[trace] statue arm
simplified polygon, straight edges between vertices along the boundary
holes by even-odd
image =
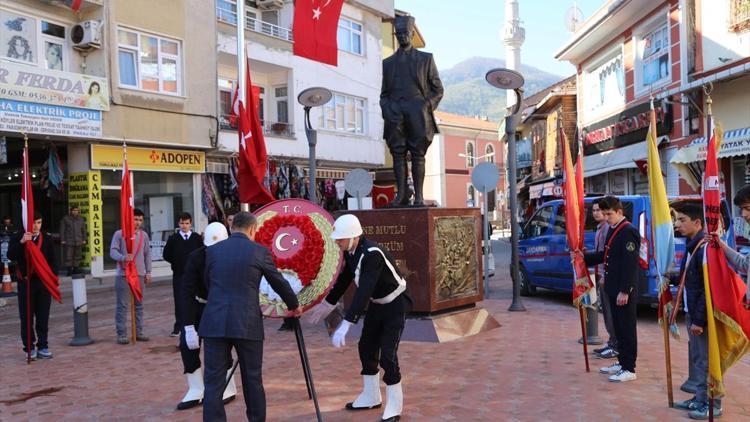
[[[382,66],[382,80],[380,98],[380,103],[381,109],[385,109],[385,104],[387,104],[388,98],[388,92],[389,90],[387,82],[386,71],[386,64],[384,59]]]
[[[431,54],[429,58],[428,75],[427,79],[429,91],[427,99],[433,111],[436,109],[443,96],[444,90],[433,56]]]

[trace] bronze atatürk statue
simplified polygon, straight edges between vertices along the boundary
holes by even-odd
[[[414,32],[414,18],[410,16],[397,16],[394,24],[399,47],[398,51],[383,61],[383,78],[380,102],[384,124],[384,137],[392,155],[398,193],[391,206],[408,206],[411,195],[407,183],[407,170],[406,153],[411,153],[412,175],[415,195],[413,205],[423,206],[423,187],[425,172],[425,155],[434,135],[438,131],[433,114],[443,95],[443,88],[432,54],[419,51],[412,47],[412,39]]]

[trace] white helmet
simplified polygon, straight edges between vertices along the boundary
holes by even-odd
[[[211,246],[219,242],[228,238],[228,233],[226,227],[221,223],[217,222],[213,222],[208,225],[204,234],[204,238],[203,242],[206,247]]]
[[[333,231],[331,234],[331,238],[335,240],[340,239],[350,239],[362,235],[363,231],[360,222],[356,216],[351,214],[345,214],[336,219],[333,226]]]

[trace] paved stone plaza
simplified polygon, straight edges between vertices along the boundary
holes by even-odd
[[[404,421],[549,421],[637,420],[642,421],[688,420],[685,412],[668,408],[661,334],[653,310],[641,307],[638,330],[639,340],[638,381],[620,385],[611,383],[596,371],[609,362],[591,358],[592,373],[585,373],[581,347],[576,341],[580,334],[578,315],[566,294],[545,293],[524,300],[528,313],[509,313],[511,285],[507,273],[507,243],[501,240],[495,244],[498,272],[492,281],[493,297],[483,303],[502,326],[492,331],[446,344],[403,342],[400,349],[405,396]],[[18,336],[19,326],[15,299],[0,310],[0,421],[145,420],[200,420],[201,408],[179,412],[173,410],[187,388],[175,339],[168,337],[172,324],[172,291],[168,280],[158,280],[145,291],[145,332],[152,340],[132,346],[115,345],[113,288],[106,282],[90,281],[90,330],[96,344],[78,348],[66,346],[72,335],[72,302],[70,288],[65,288],[64,305],[52,305],[50,346],[55,358],[26,364]],[[344,351],[333,350],[323,328],[302,324],[324,421],[379,421],[381,410],[353,413],[342,410],[345,403],[353,399],[361,387],[355,337],[350,339]],[[312,401],[308,400],[293,333],[276,333],[280,321],[267,321],[264,366],[269,421],[314,421],[315,415]],[[731,370],[726,380],[725,421],[750,420],[750,357],[745,358]],[[672,343],[675,401],[689,397],[677,388],[687,375],[687,344],[685,340]],[[244,402],[241,396],[226,407],[229,420],[244,420]],[[43,394],[28,399],[31,393]]]

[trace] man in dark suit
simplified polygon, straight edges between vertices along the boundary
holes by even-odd
[[[8,259],[15,261],[17,270],[20,275],[18,282],[18,303],[21,322],[21,335],[25,353],[29,346],[31,359],[49,359],[53,357],[48,346],[48,325],[51,303],[51,294],[37,274],[32,274],[29,281],[27,274],[27,264],[25,252],[25,242],[31,241],[39,247],[53,273],[57,274],[57,262],[55,258],[55,248],[54,241],[50,235],[41,231],[43,219],[41,213],[35,212],[31,232],[19,233],[11,240],[8,252]],[[31,323],[30,334],[31,345],[27,344],[27,321]],[[31,309],[27,309],[27,288],[28,290],[28,301]],[[26,316],[30,312],[30,318]]]
[[[390,204],[394,206],[403,206],[409,204],[410,195],[407,184],[407,170],[406,153],[411,153],[412,175],[414,187],[414,206],[423,206],[423,186],[425,171],[425,155],[434,135],[438,130],[433,114],[443,95],[443,87],[432,54],[419,51],[413,48],[412,39],[414,32],[414,18],[410,16],[396,16],[394,24],[399,47],[396,53],[383,60],[383,76],[380,103],[384,124],[384,136],[392,156],[398,191],[396,199]]]
[[[168,239],[163,250],[163,256],[164,260],[170,263],[173,274],[173,278],[172,282],[174,303],[175,321],[170,337],[179,337],[181,328],[184,324],[181,320],[178,303],[178,298],[182,279],[189,254],[193,251],[202,247],[202,239],[200,235],[192,231],[192,216],[186,212],[182,212],[179,217],[179,231],[171,235]]]
[[[637,284],[641,270],[639,263],[640,235],[638,229],[627,221],[624,215],[622,202],[616,196],[606,196],[599,201],[599,207],[610,226],[605,242],[604,250],[585,254],[586,264],[590,266],[604,264],[604,290],[610,302],[615,333],[618,343],[618,362],[608,367],[601,368],[600,372],[610,375],[609,382],[624,382],[636,380],[635,368],[637,353],[636,317],[637,293]]]
[[[264,421],[266,406],[262,378],[263,326],[259,300],[259,286],[261,277],[265,277],[271,286],[281,297],[290,311],[289,316],[299,316],[301,312],[296,295],[277,269],[269,250],[253,241],[257,228],[256,218],[248,212],[239,212],[234,217],[231,237],[206,249],[205,278],[208,296],[197,334],[203,338],[205,363],[203,417],[204,421],[226,420],[222,397],[225,376],[230,364],[227,355],[234,346],[240,363],[244,399],[247,407],[246,414],[249,421]]]

